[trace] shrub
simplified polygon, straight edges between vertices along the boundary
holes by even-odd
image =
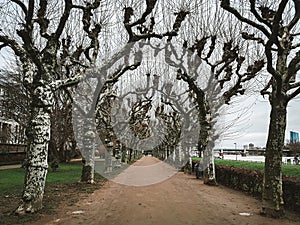
[[[241,168],[232,167],[221,165],[216,165],[216,178],[219,183],[231,188],[251,193],[252,194],[261,197],[263,180],[263,172],[256,170],[252,170]],[[297,212],[300,212],[300,178],[291,177],[283,176],[283,192],[284,192],[283,196],[285,204],[285,209],[290,209]]]

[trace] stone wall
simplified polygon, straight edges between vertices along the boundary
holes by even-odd
[[[26,145],[12,144],[0,144],[0,165],[10,164],[15,163],[22,163],[25,158],[26,154]]]

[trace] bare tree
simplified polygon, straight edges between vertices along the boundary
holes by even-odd
[[[118,24],[117,29],[120,29],[120,36],[125,37],[122,43],[127,39],[128,45],[124,48],[113,54],[110,52],[106,57],[106,62],[99,66],[97,66],[97,71],[93,71],[94,74],[90,77],[98,77],[96,82],[99,87],[103,86],[105,90],[107,84],[116,82],[119,77],[127,71],[135,69],[139,64],[141,59],[139,58],[140,52],[138,51],[134,54],[130,54],[130,52],[136,42],[141,43],[146,40],[155,39],[162,40],[165,36],[169,42],[173,37],[177,35],[182,22],[185,18],[185,16],[179,15],[176,14],[173,28],[169,31],[155,31],[155,25],[156,25],[154,16],[152,16],[158,0],[152,0],[148,1],[138,1],[137,6],[141,8],[131,6],[125,2],[124,9],[120,17],[120,10],[116,16],[117,20],[116,23]],[[85,110],[77,109],[87,115],[83,117],[90,116],[91,121],[93,122],[94,112],[96,105],[95,96],[100,93],[93,92],[90,100],[94,103],[89,108],[89,112],[84,112]],[[89,152],[87,155],[89,159],[85,159],[85,164],[86,168],[93,168],[94,163],[93,156],[93,150],[89,151],[86,145],[82,145],[87,149],[83,152]],[[89,169],[89,173],[92,178],[93,169]],[[103,93],[97,87],[95,92]],[[84,132],[87,133],[93,133],[95,132],[91,126],[91,132]],[[120,43],[116,43],[118,48]],[[111,55],[110,61],[107,59]],[[88,123],[92,126],[93,123]],[[112,31],[116,33],[116,30]]]
[[[297,79],[296,75],[300,69],[299,63],[300,57],[299,45],[300,27],[299,21],[300,19],[300,2],[296,0],[261,1],[251,0],[245,1],[242,7],[238,7],[239,1],[221,0],[221,7],[248,26],[250,30],[238,30],[244,39],[250,41],[255,41],[260,44],[264,51],[267,71],[270,75],[269,82],[261,92],[262,95],[268,96],[271,108],[268,138],[266,146],[266,152],[263,195],[262,200],[263,200],[262,213],[275,217],[279,217],[284,214],[283,207],[282,175],[281,171],[282,157],[286,125],[287,104],[300,93],[300,83]]]
[[[214,142],[218,139],[220,134],[216,128],[216,122],[220,116],[225,104],[229,104],[234,96],[239,95],[243,95],[250,83],[254,80],[256,75],[262,68],[264,64],[261,58],[260,54],[247,54],[247,45],[245,49],[245,42],[234,33],[236,27],[242,27],[242,23],[233,21],[217,4],[212,2],[198,1],[182,2],[170,1],[164,3],[163,16],[163,20],[165,24],[170,26],[172,22],[171,11],[177,8],[181,15],[189,18],[183,22],[178,36],[172,38],[171,42],[161,48],[153,45],[157,52],[165,52],[165,59],[162,60],[171,67],[176,69],[174,75],[188,83],[188,89],[194,101],[198,111],[199,135],[198,147],[199,151],[205,151],[205,160],[207,169],[205,179],[207,184],[215,184],[213,153]],[[202,67],[204,63],[208,66],[206,68]],[[207,80],[203,82],[205,76]],[[221,98],[221,102],[216,100]],[[212,14],[213,11],[217,12]]]
[[[96,0],[78,4],[74,3],[70,0],[58,3],[51,1],[42,0],[38,2],[31,0],[27,2],[15,0],[11,1],[6,1],[1,3],[1,15],[2,27],[0,37],[0,49],[6,48],[10,48],[17,57],[20,62],[22,70],[23,78],[22,82],[30,96],[29,119],[26,132],[28,141],[26,169],[22,202],[16,212],[20,214],[34,212],[42,208],[42,202],[47,171],[48,145],[50,138],[50,116],[54,99],[53,94],[56,90],[73,85],[78,83],[86,68],[93,64],[97,58],[99,46],[98,36],[101,30],[101,23],[97,19],[95,12],[99,11],[100,5],[100,1]],[[71,35],[76,29],[81,36],[80,44],[76,36]]]
[[[221,109],[225,104],[229,104],[231,99],[236,95],[242,95],[245,93],[246,85],[262,68],[264,64],[260,59],[255,61],[248,66],[238,44],[234,44],[232,40],[222,43],[216,35],[209,35],[198,39],[188,47],[187,41],[183,42],[182,51],[180,55],[177,50],[169,44],[169,48],[164,48],[166,56],[166,62],[171,66],[177,68],[177,79],[185,81],[188,85],[190,94],[194,100],[197,111],[199,127],[199,136],[198,147],[200,151],[204,151],[204,166],[205,170],[204,177],[205,184],[216,184],[214,169],[213,149],[215,141],[219,138],[220,133],[217,132],[216,123],[220,117]],[[202,65],[206,62],[206,68]],[[222,49],[222,51],[217,51],[217,49]],[[205,78],[207,79],[204,83]]]

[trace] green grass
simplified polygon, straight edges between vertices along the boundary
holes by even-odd
[[[195,161],[199,161],[203,158],[197,157],[192,157],[192,160]]]
[[[253,170],[263,171],[264,169],[264,163],[258,162],[248,162],[244,161],[226,160],[215,160],[215,164],[218,165],[230,166],[239,168],[243,168]],[[289,165],[283,164],[282,169],[283,176],[284,175],[294,177],[300,177],[300,166],[294,165]]]
[[[56,172],[52,172],[51,169],[49,171],[47,176],[46,185],[52,183],[73,183],[79,181],[80,179],[82,169],[82,165],[81,163],[78,163],[74,164],[60,164],[59,167]]]
[[[16,169],[0,170],[0,195],[15,194],[21,191],[22,191],[23,184],[24,178],[24,171],[22,168],[20,168]]]
[[[43,215],[50,215],[54,213],[60,203],[64,202],[68,205],[72,205],[78,201],[80,197],[93,192],[101,187],[105,179],[95,172],[95,178],[96,184],[91,185],[83,183],[78,183],[81,175],[82,165],[81,163],[72,163],[70,164],[60,164],[56,172],[52,172],[50,167],[47,177],[44,198],[44,202],[46,202],[42,210],[35,214],[27,214],[24,216],[18,216],[13,213],[18,206],[23,188],[24,176],[24,170],[21,168],[4,170],[0,170],[0,225],[22,224],[38,220]]]
[[[13,194],[19,193],[21,192],[23,188],[24,176],[24,169],[20,168],[15,168],[17,169],[0,170],[0,195]],[[65,184],[77,182],[80,178],[81,174],[81,170],[82,168],[81,164],[60,164],[59,167],[56,172],[52,172],[50,168],[47,176],[46,185],[50,184],[63,183]]]
[[[258,162],[250,162],[244,161],[226,160],[215,160],[215,164],[218,165],[230,166],[239,168],[243,168],[252,170],[256,170],[263,171],[264,169],[264,163]]]
[[[285,175],[295,177],[300,177],[300,165],[283,165],[282,172]]]

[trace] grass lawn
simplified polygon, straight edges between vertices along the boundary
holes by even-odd
[[[264,169],[264,163],[258,162],[248,162],[244,161],[226,160],[215,160],[215,164],[218,165],[230,166],[239,168],[243,168],[252,170],[256,170],[263,171]],[[300,177],[300,165],[291,165],[283,164],[282,169],[283,176],[284,175],[294,177]]]
[[[95,178],[96,184],[91,184],[77,183],[80,179],[82,167],[82,163],[71,163],[69,164],[60,164],[56,172],[52,172],[50,168],[47,177],[44,198],[44,208],[36,214],[32,214],[21,216],[14,215],[13,213],[19,204],[23,188],[24,176],[24,169],[22,168],[4,170],[0,170],[0,225],[23,224],[28,222],[37,220],[46,214],[53,214],[57,208],[57,206],[61,204],[66,205],[72,205],[88,194],[91,193],[102,186],[105,179],[96,173]]]
[[[199,161],[203,158],[197,157],[192,157],[192,160],[195,161]]]
[[[23,187],[24,175],[24,169],[22,168],[18,168],[16,169],[0,170],[0,195],[11,194],[13,194],[21,192]],[[77,182],[80,178],[82,166],[78,163],[75,163],[71,164],[60,164],[59,167],[56,172],[52,172],[50,168],[47,176],[46,185],[52,184],[63,183],[65,184]]]

